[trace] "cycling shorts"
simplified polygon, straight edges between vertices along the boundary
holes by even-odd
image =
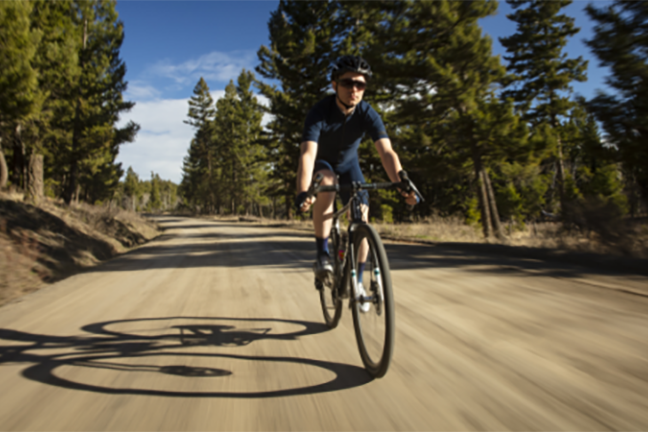
[[[313,173],[326,169],[332,171],[338,176],[339,185],[348,185],[354,183],[352,182],[366,183],[358,162],[356,158],[356,163],[348,164],[348,168],[344,171],[340,172],[334,170],[330,163],[320,159],[315,161],[314,169]],[[344,206],[351,199],[351,191],[346,191],[341,191],[340,196]],[[364,190],[359,192],[359,196],[362,203],[369,205],[369,196],[368,191]]]

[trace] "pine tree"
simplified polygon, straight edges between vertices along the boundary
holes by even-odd
[[[70,2],[34,1],[31,17],[31,27],[42,31],[42,36],[32,63],[38,74],[38,87],[44,98],[41,111],[27,124],[24,134],[27,150],[32,156],[40,153],[44,154],[45,177],[50,180],[50,185],[60,185],[65,163],[60,159],[62,143],[71,141],[72,120],[74,115],[73,95],[72,91],[79,77],[78,57],[81,41],[76,36],[77,31],[73,19],[74,5]]]
[[[390,120],[401,126],[401,133],[393,138],[399,148],[411,153],[417,162],[414,168],[427,173],[421,183],[431,183],[435,173],[430,167],[438,167],[440,161],[454,170],[465,173],[469,168],[473,173],[484,232],[487,237],[492,234],[492,223],[497,235],[501,235],[498,211],[488,172],[489,161],[498,153],[502,140],[510,134],[517,137],[524,136],[523,125],[519,125],[510,105],[493,99],[494,86],[505,74],[498,57],[491,56],[491,39],[482,34],[477,19],[496,13],[497,2],[465,2],[439,1],[435,2],[406,2],[390,5],[393,9],[378,29],[376,42],[384,54],[377,59],[376,70],[383,75],[382,79],[392,83],[387,86],[394,108]]]
[[[262,46],[257,53],[261,64],[255,69],[261,77],[280,82],[280,88],[274,85],[258,82],[259,91],[270,101],[267,111],[274,118],[266,127],[269,131],[265,137],[265,146],[271,151],[273,159],[272,179],[277,182],[272,194],[284,198],[286,216],[290,218],[293,212],[292,205],[295,192],[296,174],[305,117],[311,107],[323,97],[330,86],[327,75],[327,71],[331,62],[335,58],[334,45],[336,38],[332,23],[336,16],[338,4],[334,2],[304,1],[289,1],[281,0],[276,11],[272,12],[268,23],[271,47]]]
[[[611,67],[611,75],[606,78],[606,84],[615,90],[616,94],[608,94],[601,92],[588,104],[589,109],[594,113],[606,132],[609,143],[617,147],[627,175],[636,183],[645,201],[648,200],[648,9],[647,2],[633,2],[615,1],[612,5],[599,8],[589,4],[585,10],[597,24],[594,28],[594,37],[587,42],[603,66]],[[633,201],[633,209],[637,208]]]
[[[151,172],[150,189],[150,195],[149,200],[147,204],[147,211],[155,211],[160,210],[162,206],[161,193],[160,186],[161,180],[158,174]]]
[[[183,179],[181,183],[183,194],[195,208],[199,203],[210,212],[214,210],[216,194],[214,190],[217,186],[215,172],[212,136],[213,132],[213,122],[215,115],[214,101],[210,94],[210,90],[205,80],[201,77],[193,91],[193,95],[189,101],[188,119],[183,122],[195,127],[195,133],[189,147],[188,154],[183,163]]]
[[[72,128],[72,139],[66,155],[68,169],[63,197],[67,204],[75,197],[79,199],[81,187],[85,187],[85,195],[92,201],[111,195],[122,172],[121,168],[114,163],[120,145],[126,142],[132,142],[140,126],[131,121],[123,128],[116,127],[120,114],[129,111],[135,103],[123,101],[123,95],[127,85],[124,79],[126,70],[124,62],[119,58],[119,51],[124,38],[123,25],[118,19],[114,0],[96,0],[90,1],[76,1],[78,36],[82,42],[79,57],[81,74],[74,88],[75,113]],[[93,187],[93,176],[101,174],[103,187]],[[101,168],[97,169],[96,161],[100,162]]]
[[[42,96],[38,89],[37,73],[31,65],[42,32],[30,29],[30,15],[32,8],[31,2],[0,2],[0,38],[2,45],[2,55],[0,55],[0,190],[6,186],[8,177],[8,169],[3,149],[10,139],[14,140],[13,151],[13,161],[23,161],[14,164],[14,179],[21,179],[23,174],[15,171],[24,168],[24,154],[20,137],[21,129],[26,121],[39,112],[42,101]]]
[[[243,207],[249,211],[253,201],[258,202],[260,195],[264,160],[263,149],[258,142],[261,126],[262,111],[250,88],[255,76],[250,72],[243,70],[239,77],[237,87],[232,80],[225,88],[225,95],[216,102],[217,111],[214,123],[214,140],[220,175],[220,196],[223,202],[229,204],[229,211],[233,214],[240,213]]]
[[[127,171],[126,176],[124,182],[124,195],[128,197],[129,203],[128,208],[133,211],[137,211],[137,205],[140,194],[140,182],[138,176],[132,168],[133,167],[129,167]]]
[[[204,159],[201,159],[201,155],[204,154],[197,141],[194,137],[190,143],[187,156],[184,157],[182,170],[183,174],[180,186],[180,192],[187,206],[195,210],[203,203],[202,183],[204,179],[204,170],[201,168],[204,163]]]
[[[544,122],[550,125],[556,135],[555,162],[557,167],[558,185],[561,206],[565,206],[565,196],[564,137],[560,136],[560,125],[576,103],[570,99],[572,81],[585,81],[587,64],[581,57],[569,59],[563,51],[568,39],[580,30],[574,26],[574,19],[560,13],[561,9],[571,4],[571,0],[544,1],[540,0],[506,0],[517,11],[506,16],[517,24],[516,34],[499,40],[510,55],[503,57],[509,62],[507,68],[510,74],[504,81],[510,88],[502,94],[503,98],[513,98],[519,113],[534,127]]]

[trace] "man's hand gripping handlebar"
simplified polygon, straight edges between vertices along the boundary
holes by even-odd
[[[414,184],[410,179],[406,171],[402,170],[397,174],[401,180],[401,184],[398,188],[402,196],[406,198],[408,210],[412,210],[416,204],[424,201],[424,199]]]
[[[324,177],[321,173],[316,173],[313,179],[311,186],[309,187],[308,191],[299,193],[295,199],[295,205],[299,213],[305,213],[316,200],[316,189],[320,184]]]
[[[317,173],[314,177],[311,185],[307,191],[299,193],[295,200],[295,204],[299,212],[303,213],[315,202],[315,198],[318,192],[323,191],[334,191],[339,192],[340,190],[357,188],[365,190],[370,189],[380,189],[397,188],[405,199],[408,205],[410,211],[415,205],[424,200],[420,193],[405,171],[400,171],[398,174],[401,181],[396,183],[380,183],[364,184],[323,186],[320,189],[320,184],[324,177],[321,173]]]

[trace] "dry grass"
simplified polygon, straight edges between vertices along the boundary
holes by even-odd
[[[462,218],[432,216],[414,223],[390,224],[377,222],[371,223],[383,238],[404,241],[483,243],[497,244],[593,253],[648,258],[648,225],[625,221],[606,224],[606,230],[577,227],[567,228],[559,223],[530,223],[523,227],[504,224],[505,239],[484,239],[481,228],[477,226],[466,224]],[[312,232],[312,222],[306,219],[289,221],[249,217],[234,217],[222,218],[214,217],[216,220],[239,221],[262,226],[278,226]]]
[[[376,228],[381,236],[399,240],[419,240],[435,242],[454,242],[477,243],[484,243],[485,241],[478,227],[466,224],[459,217],[448,217],[444,218],[437,216],[432,216],[421,221],[413,223],[394,224],[376,223],[373,224]]]
[[[524,230],[511,230],[505,241],[506,244],[518,246],[536,247],[622,256],[641,258],[648,258],[648,226],[643,224],[633,224],[627,221],[623,221],[613,228],[615,232],[614,236],[589,229],[572,227],[567,228],[557,223],[547,223],[529,224]]]
[[[61,218],[69,225],[82,232],[95,236],[101,236],[106,241],[112,243],[118,252],[122,252],[127,248],[144,243],[157,235],[158,227],[153,223],[143,218],[135,212],[110,205],[96,206],[81,202],[68,206],[59,200],[47,200],[40,204],[39,207]]]

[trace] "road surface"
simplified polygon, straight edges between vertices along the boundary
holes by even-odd
[[[396,299],[396,344],[392,365],[385,378],[371,381],[365,372],[357,350],[350,311],[346,307],[339,328],[328,332],[324,326],[310,271],[315,249],[310,235],[297,231],[165,216],[159,220],[167,229],[160,238],[134,251],[0,308],[0,430],[575,430],[648,430],[648,277],[637,275],[623,275],[560,263],[498,256],[459,247],[387,243]]]

